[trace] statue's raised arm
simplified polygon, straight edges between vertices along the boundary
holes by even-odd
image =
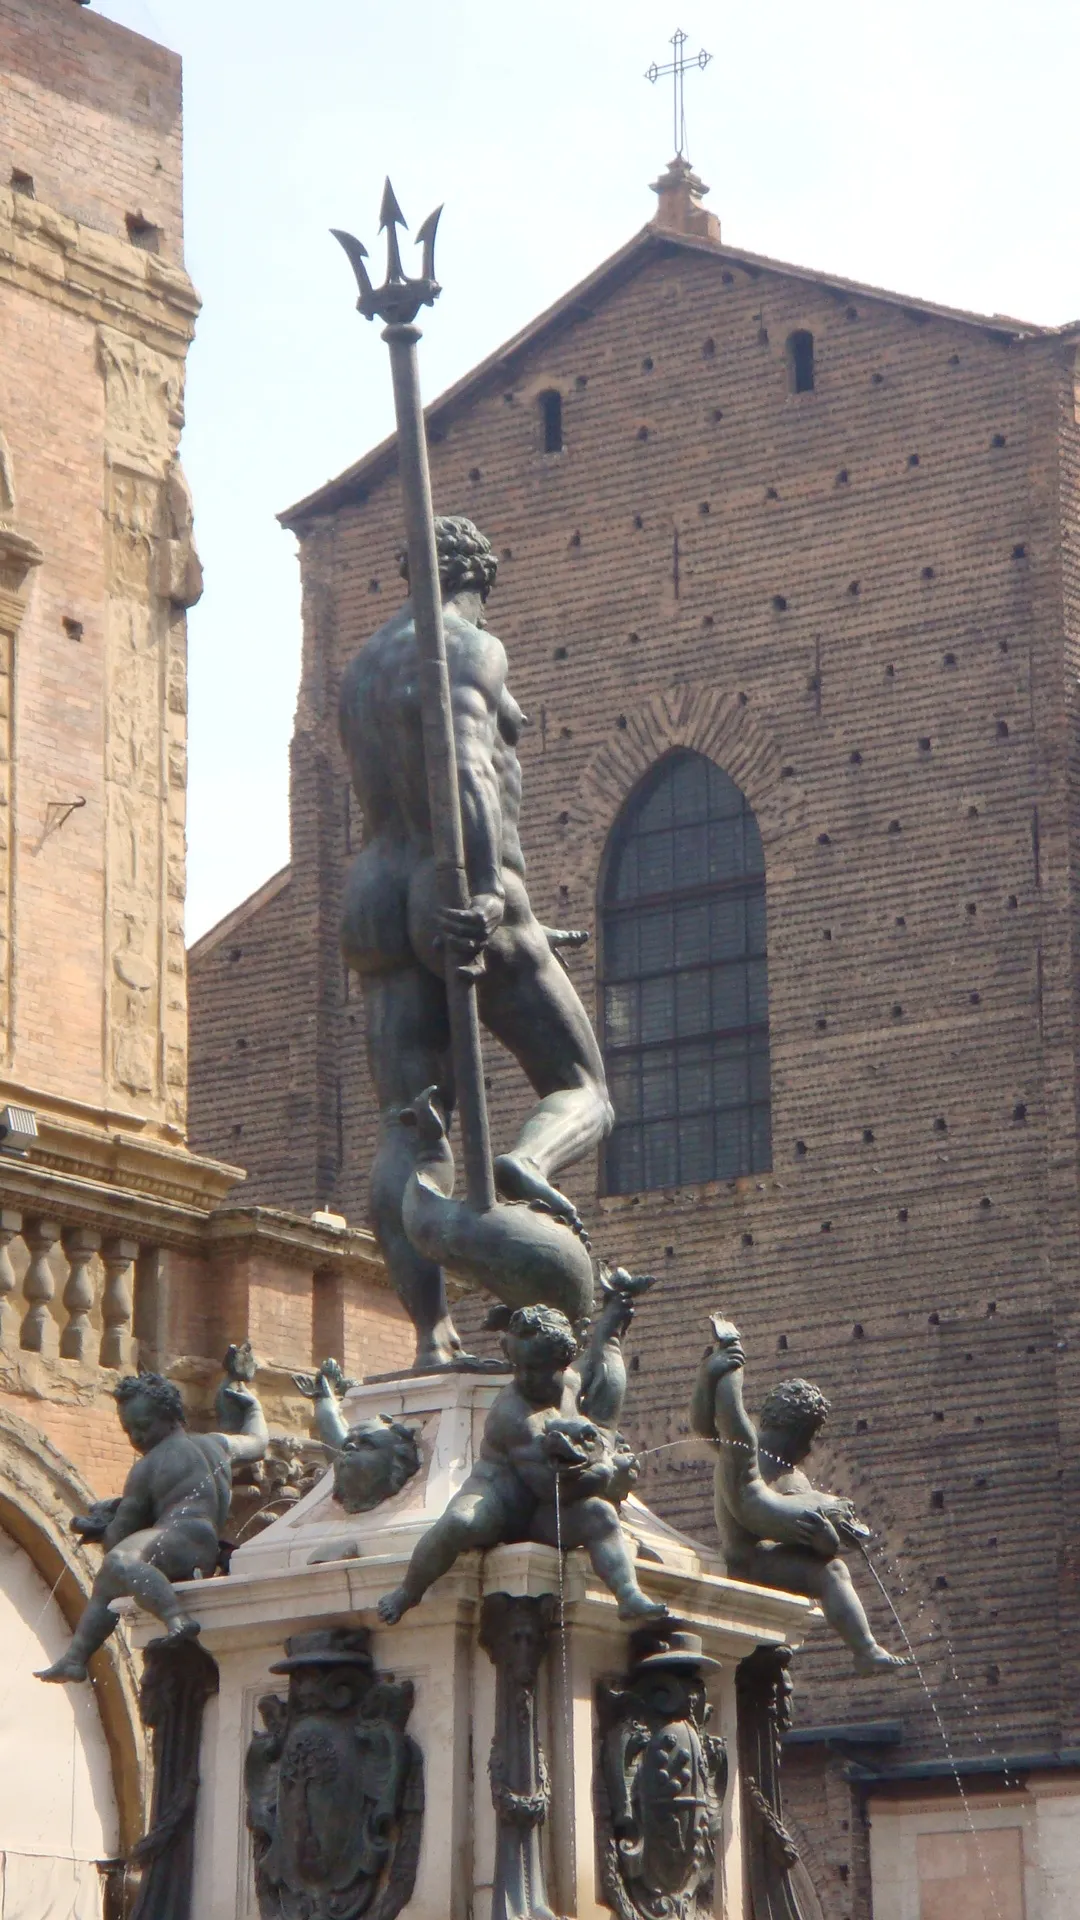
[[[609,1273],[601,1268],[599,1278],[602,1295],[602,1308],[593,1328],[580,1368],[581,1380],[577,1403],[581,1411],[602,1427],[615,1428],[620,1418],[627,1385],[627,1376],[622,1340],[632,1321],[637,1300],[655,1284],[655,1276],[631,1276],[625,1269],[617,1268]]]

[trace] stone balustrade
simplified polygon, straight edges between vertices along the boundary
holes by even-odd
[[[341,1224],[260,1207],[194,1206],[176,1194],[138,1194],[125,1184],[112,1189],[67,1170],[0,1158],[0,1362],[25,1368],[22,1356],[35,1356],[62,1381],[65,1361],[112,1375],[143,1365],[169,1372],[194,1355],[217,1361],[230,1341],[250,1340],[263,1362],[288,1374],[334,1354],[354,1374],[389,1372],[411,1360],[411,1329],[390,1288],[371,1234]],[[41,1391],[44,1379],[38,1366],[33,1391]]]
[[[128,1235],[5,1207],[0,1212],[0,1351],[12,1356],[17,1350],[124,1370],[135,1365],[133,1274],[141,1243]]]

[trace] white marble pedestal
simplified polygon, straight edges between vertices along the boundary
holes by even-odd
[[[185,1599],[202,1624],[202,1643],[220,1665],[220,1690],[204,1719],[193,1913],[200,1920],[257,1920],[243,1781],[245,1753],[257,1724],[257,1698],[285,1686],[269,1674],[288,1635],[330,1625],[368,1625],[377,1668],[414,1682],[416,1699],[408,1730],[424,1752],[426,1804],[417,1879],[403,1920],[489,1920],[496,1822],[487,1771],[495,1708],[495,1670],[477,1640],[481,1600],[487,1593],[559,1593],[558,1555],[546,1547],[523,1544],[465,1556],[396,1627],[382,1627],[374,1610],[377,1599],[398,1582],[415,1539],[445,1506],[472,1466],[486,1411],[504,1379],[490,1376],[424,1376],[353,1390],[346,1405],[352,1424],[378,1411],[402,1418],[418,1431],[422,1468],[401,1492],[372,1513],[350,1517],[333,1500],[331,1475],[290,1513],[234,1555],[230,1577],[191,1585]],[[630,1632],[580,1552],[568,1554],[564,1574],[564,1630],[555,1629],[539,1683],[538,1708],[553,1792],[544,1838],[549,1899],[556,1912],[580,1920],[611,1920],[599,1896],[593,1810],[597,1681],[625,1673]],[[727,1741],[730,1771],[714,1910],[726,1920],[745,1920],[740,1792],[737,1765],[734,1669],[757,1645],[799,1644],[812,1609],[809,1602],[727,1579],[712,1569],[705,1553],[631,1499],[622,1511],[629,1532],[638,1539],[641,1584],[702,1638],[704,1650],[721,1663],[712,1673],[713,1726]]]

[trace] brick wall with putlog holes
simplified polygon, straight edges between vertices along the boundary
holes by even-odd
[[[472,515],[501,555],[489,621],[509,647],[512,689],[526,710],[523,835],[535,908],[547,923],[595,925],[599,864],[621,805],[663,752],[686,745],[714,758],[744,789],[760,822],[766,855],[774,1148],[772,1173],[752,1180],[605,1199],[591,1164],[567,1179],[601,1254],[663,1277],[635,1320],[626,1429],[642,1448],[683,1440],[690,1383],[712,1307],[735,1317],[746,1335],[749,1401],[793,1372],[819,1381],[835,1407],[819,1475],[853,1499],[884,1545],[880,1563],[959,1754],[1075,1743],[1080,1719],[1076,1536],[1078,1386],[1069,1338],[1078,1247],[1074,928],[1077,881],[1077,433],[1070,340],[953,319],[710,251],[660,244],[434,418],[431,457],[437,510]],[[230,1020],[192,1045],[202,1076],[195,1144],[216,1153],[278,1092],[279,1030],[237,1078],[219,1071],[240,1036],[263,1031],[240,978],[261,979],[276,944],[275,1007],[286,997],[298,1126],[248,1157],[256,1197],[362,1215],[374,1126],[358,993],[345,982],[336,939],[342,877],[359,830],[334,727],[336,688],[347,659],[398,600],[399,505],[394,471],[374,474],[363,499],[325,507],[300,526],[306,645],[292,769],[293,860],[286,936],[270,908],[248,920],[230,982]],[[941,1738],[917,1678],[855,1682],[840,1646],[820,1627],[795,1665],[801,1722],[903,1720],[903,1760],[941,1758]],[[858,1823],[797,1785],[793,1810],[809,1834],[829,1920],[867,1913],[865,1850]],[[711,1536],[709,1466],[695,1446],[674,1446],[648,1460],[642,1494],[678,1525]],[[519,1073],[488,1046],[494,1138],[505,1144],[528,1101]],[[814,334],[815,388],[793,394],[784,344],[797,328]],[[221,988],[193,967],[193,1032],[210,1033]],[[540,393],[562,392],[564,450],[545,454]],[[877,1632],[895,1647],[898,1633],[876,1588],[855,1568]],[[595,1008],[595,948],[571,962],[586,1003]]]

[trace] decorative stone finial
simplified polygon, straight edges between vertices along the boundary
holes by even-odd
[[[652,183],[651,188],[658,196],[658,205],[651,224],[658,231],[721,242],[720,219],[701,204],[703,196],[710,191],[683,156],[675,156],[659,179]]]

